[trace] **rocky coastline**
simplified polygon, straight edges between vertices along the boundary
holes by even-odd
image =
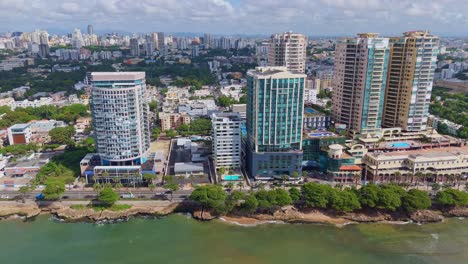
[[[136,203],[129,209],[118,211],[103,210],[101,211],[90,208],[72,209],[69,204],[56,202],[45,205],[40,205],[33,203],[22,204],[22,203],[0,205],[0,219],[22,218],[28,220],[42,214],[50,214],[57,218],[66,222],[113,222],[126,220],[132,217],[145,216],[152,216],[157,217],[179,212],[191,213],[192,217],[199,220],[207,221],[215,219],[219,219],[225,222],[247,226],[276,222],[289,223],[307,223],[328,224],[340,227],[351,224],[377,222],[384,223],[405,223],[409,222],[424,223],[439,222],[443,221],[445,217],[468,217],[468,208],[464,207],[454,208],[448,211],[430,210],[421,210],[410,214],[400,213],[391,213],[379,211],[363,211],[348,213],[337,213],[329,210],[303,209],[298,209],[293,206],[285,206],[273,212],[267,213],[245,214],[241,212],[234,212],[224,216],[218,216],[214,214],[209,210],[202,210],[196,206],[176,202],[172,203],[170,202]]]

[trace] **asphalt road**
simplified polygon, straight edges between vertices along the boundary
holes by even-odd
[[[164,190],[149,191],[151,190],[142,190],[137,189],[128,191],[124,190],[118,190],[117,192],[121,195],[131,192],[135,198],[148,199],[153,199],[166,200],[171,198],[171,193]],[[64,194],[62,195],[62,199],[92,199],[97,198],[97,192],[92,190],[66,190]],[[0,198],[5,199],[13,199],[16,197],[21,198],[21,194],[19,191],[9,190],[2,190],[0,193]],[[180,190],[172,194],[173,200],[185,200],[191,194],[192,190]],[[30,192],[25,195],[25,199],[35,199],[35,196],[41,191],[36,191]]]

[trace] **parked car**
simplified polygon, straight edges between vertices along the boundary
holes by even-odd
[[[129,193],[122,194],[121,197],[121,198],[126,199],[130,199],[134,198],[134,197],[133,193],[129,192]]]

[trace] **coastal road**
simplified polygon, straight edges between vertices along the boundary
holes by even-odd
[[[163,189],[154,191],[141,189],[137,189],[133,190],[119,190],[117,191],[120,195],[127,194],[130,192],[133,194],[134,198],[149,199],[162,200],[166,200],[171,198],[171,194]],[[92,199],[97,198],[97,192],[93,190],[66,190],[62,197],[63,200],[70,199]],[[21,194],[19,191],[11,190],[2,190],[0,193],[0,198],[5,199],[13,199],[16,197],[21,198]],[[192,190],[180,190],[173,193],[173,200],[178,201],[185,200],[191,194]],[[35,196],[41,191],[34,191],[26,194],[25,197],[27,199],[35,199]]]

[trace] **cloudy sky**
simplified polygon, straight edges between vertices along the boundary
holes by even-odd
[[[399,34],[405,31],[417,29],[428,29],[437,34],[446,35],[468,35],[468,0],[0,0],[0,32],[13,31],[30,31],[36,28],[72,31],[75,27],[83,29],[89,24],[93,24],[96,31],[113,30],[136,32],[162,31],[167,32],[205,32],[229,34],[266,34],[291,30],[312,35],[351,35],[357,32],[380,32],[386,34]]]

